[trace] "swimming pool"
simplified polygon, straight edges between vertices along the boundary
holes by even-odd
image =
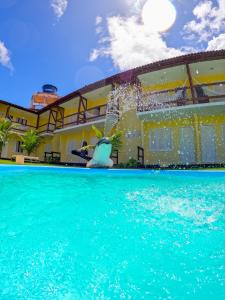
[[[225,299],[225,176],[225,172],[157,171],[89,170],[85,169],[30,167],[0,166],[0,238],[0,299],[132,299]]]

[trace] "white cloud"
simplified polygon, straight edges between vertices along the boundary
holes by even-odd
[[[95,23],[96,25],[96,32],[97,34],[101,34],[103,32],[103,28],[101,24],[102,24],[103,20],[104,19],[100,16],[97,16],[96,19]]]
[[[101,21],[103,20],[101,16],[97,16],[96,19],[96,25],[98,25],[103,22]]]
[[[135,11],[137,12],[141,10],[143,5],[146,1],[147,0],[125,0],[126,3],[129,9],[130,7],[131,11],[135,12]]]
[[[13,68],[12,63],[11,63],[9,50],[8,50],[5,45],[1,40],[0,43],[0,64],[3,65],[3,66],[9,68],[12,72]]]
[[[68,0],[51,0],[51,3],[50,4],[54,12],[58,19],[60,19],[64,14],[67,8],[68,4]]]
[[[225,33],[223,33],[218,36],[213,38],[212,40],[208,42],[208,46],[207,49],[208,51],[215,50],[225,49]]]
[[[90,56],[89,60],[92,62],[98,58],[100,55],[101,57],[101,52],[97,49],[93,49],[90,55]]]
[[[112,16],[106,19],[96,18],[96,31],[98,35],[98,47],[92,50],[90,57],[90,61],[94,61],[100,57],[108,57],[112,59],[114,66],[119,68],[120,70],[124,70],[146,64],[156,61],[189,53],[194,52],[208,50],[217,50],[225,48],[225,0],[217,0],[217,4],[213,4],[212,0],[204,0],[197,4],[193,10],[194,18],[187,23],[184,27],[179,48],[168,45],[165,38],[165,34],[160,33],[153,30],[143,23],[141,16],[143,5],[147,0],[126,0],[128,5],[139,8],[135,11],[130,11],[128,16],[122,18],[120,15]]]
[[[216,35],[220,34],[221,32],[225,30],[225,0],[217,0],[217,5],[213,5],[213,2],[209,0],[203,0],[194,8],[193,13],[195,19],[190,21],[184,27],[184,38],[191,40],[196,40],[196,42],[207,42],[211,39]]]
[[[107,19],[107,29],[108,33],[107,36],[99,40],[99,48],[92,51],[90,56],[90,60],[93,61],[100,57],[110,57],[112,60],[115,66],[122,70],[124,70],[146,64],[155,61],[180,55],[184,53],[180,50],[172,47],[168,47],[163,37],[163,35],[157,32],[149,31],[149,28],[139,20],[138,16],[134,16],[123,18],[120,16],[114,16]]]

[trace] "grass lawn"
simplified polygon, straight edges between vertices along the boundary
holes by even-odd
[[[15,165],[17,165],[15,161],[0,159],[0,164]],[[50,164],[44,163],[31,163],[27,162],[23,164],[25,165],[40,166],[50,166]]]

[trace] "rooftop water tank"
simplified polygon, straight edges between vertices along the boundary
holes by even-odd
[[[40,109],[49,105],[53,103],[59,99],[60,98],[58,94],[57,93],[57,87],[53,85],[49,84],[46,84],[42,86],[42,90],[41,92],[37,92],[32,95],[31,102],[31,109],[36,110]]]
[[[49,84],[46,84],[42,86],[42,89],[43,93],[47,93],[56,94],[57,92],[57,87],[53,85]]]

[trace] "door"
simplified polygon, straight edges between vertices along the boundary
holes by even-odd
[[[205,163],[215,163],[216,161],[216,152],[215,133],[215,129],[213,125],[202,125],[201,128],[201,142],[202,158],[202,162]]]
[[[184,127],[180,128],[180,160],[182,164],[190,164],[195,163],[195,152],[194,133],[194,128],[189,126],[188,127]]]

